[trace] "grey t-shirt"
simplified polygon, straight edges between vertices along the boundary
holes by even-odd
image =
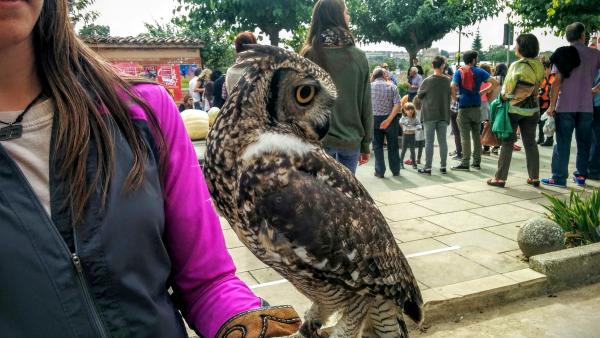
[[[432,75],[425,79],[419,89],[418,96],[422,101],[422,118],[423,122],[440,121],[450,121],[451,88],[450,87],[451,80],[447,77],[443,75]]]

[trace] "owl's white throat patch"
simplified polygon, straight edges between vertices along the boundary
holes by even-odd
[[[259,156],[265,153],[281,152],[284,153],[293,153],[299,155],[304,155],[317,149],[317,147],[308,143],[293,135],[276,133],[265,133],[260,135],[258,141],[255,143],[250,145],[243,153],[242,158],[245,161],[249,160],[256,156]]]

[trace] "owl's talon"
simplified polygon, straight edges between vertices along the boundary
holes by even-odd
[[[312,320],[308,321],[305,321],[301,327],[299,331],[302,335],[303,337],[308,338],[321,338],[318,331],[322,326],[322,322],[319,320]]]

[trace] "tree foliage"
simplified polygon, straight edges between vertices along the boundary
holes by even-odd
[[[506,63],[507,59],[507,47],[500,45],[492,45],[484,52],[485,56],[485,59],[479,58],[482,60],[499,63]],[[510,62],[517,60],[514,50],[510,50],[509,54]]]
[[[235,52],[233,48],[233,37],[232,33],[225,29],[223,26],[217,25],[210,27],[193,26],[189,25],[183,20],[176,18],[171,22],[163,24],[156,21],[152,23],[145,23],[146,33],[140,34],[141,36],[162,37],[175,37],[196,38],[204,41],[204,47],[201,51],[201,55],[205,66],[213,70],[218,69],[224,72],[227,68],[233,64],[235,60]]]
[[[472,49],[473,50],[478,52],[480,61],[481,60],[485,59],[484,58],[483,48],[482,41],[479,29],[478,29],[475,35],[474,40],[471,47]]]
[[[91,23],[85,25],[79,30],[78,34],[81,36],[97,36],[106,37],[110,36],[110,27],[105,25],[99,25]]]
[[[175,11],[177,13],[186,13],[188,22],[192,25],[203,27],[211,27],[216,24],[226,27],[233,31],[246,30],[253,31],[257,28],[269,36],[272,45],[278,45],[280,40],[279,35],[280,31],[285,30],[293,31],[302,24],[309,21],[312,7],[316,0],[279,0],[275,1],[265,0],[177,0],[179,5]]]
[[[91,10],[88,8],[94,4],[95,0],[68,0],[69,9],[69,13],[71,18],[72,23],[75,25],[79,23],[84,23],[84,25],[88,25],[93,24],[99,15],[96,11]]]
[[[600,5],[598,1],[586,0],[513,0],[509,2],[509,6],[520,19],[518,25],[528,30],[535,28],[548,28],[557,35],[563,34],[567,25],[577,21],[584,23],[590,32],[600,31]]]
[[[442,38],[448,33],[460,27],[466,27],[497,13],[502,9],[502,2],[494,0],[431,0],[427,1],[419,0],[346,0],[358,36],[362,41],[375,43],[384,41],[406,48],[411,57],[415,57],[419,50],[431,47],[433,42]]]

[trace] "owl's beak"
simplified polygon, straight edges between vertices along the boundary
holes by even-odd
[[[322,124],[317,124],[314,129],[318,136],[318,139],[321,140],[326,136],[329,130],[330,126],[330,124],[329,119],[325,119],[327,120]]]

